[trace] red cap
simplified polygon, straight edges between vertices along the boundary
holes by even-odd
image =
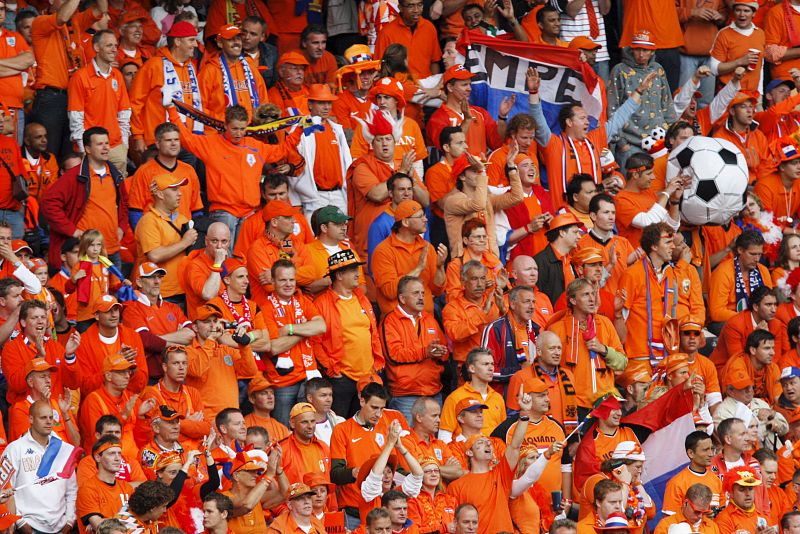
[[[232,257],[228,258],[223,262],[222,267],[221,277],[224,278],[231,275],[235,270],[242,268],[246,268],[245,263],[236,257]]]
[[[448,82],[455,79],[458,80],[468,80],[476,76],[468,70],[462,65],[456,64],[447,69],[443,77],[443,85],[447,85]]]
[[[29,268],[31,272],[33,272],[41,268],[48,268],[47,262],[41,258],[35,257],[30,262]]]
[[[194,26],[190,23],[186,21],[180,21],[173,24],[170,30],[167,35],[167,37],[179,38],[182,37],[195,37],[198,35],[197,31]]]

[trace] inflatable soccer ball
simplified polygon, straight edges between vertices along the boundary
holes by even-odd
[[[698,136],[693,136],[674,149],[669,156],[666,174],[667,184],[678,175],[690,176],[692,180],[691,185],[684,190],[680,209],[683,222],[693,225],[725,225],[743,209],[744,195],[748,183],[749,175],[746,161],[740,150],[728,140]]]

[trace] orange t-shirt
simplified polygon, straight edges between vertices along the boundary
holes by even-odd
[[[177,211],[187,219],[191,219],[193,212],[204,210],[200,194],[200,186],[198,177],[193,167],[181,161],[176,161],[176,165],[171,169],[163,165],[156,157],[139,166],[136,173],[126,179],[125,183],[128,191],[128,201],[129,209],[144,212],[154,201],[149,187],[156,176],[162,174],[170,174],[175,176],[176,183],[187,178],[190,182],[180,190],[182,194]]]
[[[726,503],[726,494],[723,490],[722,483],[719,477],[712,471],[708,469],[702,474],[692,471],[688,466],[679,472],[668,481],[664,492],[662,509],[669,512],[678,513],[682,509],[686,492],[693,484],[700,483],[706,485],[712,492],[711,506],[716,507],[724,507]]]
[[[179,276],[179,282],[186,296],[186,303],[187,315],[190,320],[194,320],[198,308],[206,302],[202,297],[202,289],[212,271],[211,270],[214,260],[207,255],[204,249],[191,251],[182,261],[178,268]],[[224,290],[224,284],[221,280],[218,295]]]
[[[349,213],[354,219],[349,229],[350,238],[354,249],[359,257],[364,258],[368,257],[368,235],[369,227],[376,217],[382,213],[386,205],[390,203],[390,198],[378,203],[370,200],[366,197],[373,187],[387,181],[395,171],[391,166],[375,158],[374,154],[369,154],[354,161],[348,172],[348,207]]]
[[[284,303],[273,293],[272,297],[266,300],[262,309],[262,314],[271,339],[278,338],[281,325],[300,323],[321,315],[311,299],[301,294],[295,295],[292,302]],[[280,354],[272,354],[273,357],[287,356],[292,360],[294,368],[288,373],[283,375],[279,374],[271,360],[266,362],[265,376],[276,388],[285,387],[293,385],[305,380],[307,369],[316,369],[316,365],[311,344],[315,339],[300,338],[302,340],[289,350]]]
[[[94,476],[79,486],[75,503],[78,527],[81,534],[87,534],[89,531],[85,522],[95,514],[103,518],[112,518],[127,506],[128,500],[134,491],[132,486],[126,481],[115,479],[114,484],[110,485]]]
[[[70,75],[77,69],[86,64],[86,58],[80,43],[80,35],[101,17],[94,15],[94,7],[74,14],[67,25],[58,25],[56,14],[41,15],[34,18],[31,30],[32,46],[36,61],[36,68],[34,89],[42,89],[46,87],[52,87],[60,89],[67,89]],[[67,48],[72,51],[68,55]]]
[[[137,248],[137,258],[136,265],[140,265],[148,261],[147,254],[158,248],[176,244],[181,241],[182,237],[179,231],[188,220],[179,212],[174,213],[174,219],[159,212],[152,205],[141,219],[136,227],[135,233]],[[178,267],[185,256],[185,252],[183,251],[172,257],[159,263],[158,266],[167,270],[161,282],[161,295],[166,298],[184,293],[178,281]]]
[[[228,528],[234,534],[263,534],[267,527],[263,509],[260,505],[256,504],[248,513],[234,517],[228,521]],[[232,491],[222,492],[233,500],[234,497]]]
[[[265,428],[269,435],[270,442],[278,442],[282,441],[289,436],[290,432],[282,423],[271,417],[266,418],[259,416],[254,412],[244,417],[246,427],[259,426]]]
[[[717,34],[710,53],[712,57],[722,63],[736,60],[747,54],[750,49],[755,49],[761,51],[761,59],[766,45],[766,33],[760,28],[754,27],[750,35],[746,35],[730,26],[721,29]],[[753,70],[747,70],[745,75],[740,81],[741,90],[759,91],[759,85],[762,72],[760,68]],[[718,79],[721,84],[726,84],[733,78],[733,72],[723,75],[718,75]]]
[[[90,165],[90,195],[86,202],[84,210],[76,225],[78,229],[85,231],[91,229],[99,230],[103,236],[105,249],[108,254],[114,254],[120,250],[117,229],[119,228],[118,211],[116,203],[117,193],[115,185],[108,166],[106,166],[106,172],[102,177]]]
[[[762,201],[764,210],[772,212],[776,219],[783,217],[789,216],[793,218],[797,218],[800,207],[800,183],[795,180],[787,191],[780,178],[779,175],[773,173],[759,178],[756,183],[754,188],[754,192]],[[778,221],[779,226],[782,223]]]
[[[420,18],[414,31],[402,21],[402,17],[398,16],[395,20],[383,26],[377,36],[374,54],[376,58],[382,57],[387,47],[391,44],[397,43],[405,45],[408,51],[408,69],[412,75],[419,79],[425,78],[431,75],[431,64],[440,61],[442,54],[435,28],[432,23],[424,18]]]
[[[327,51],[324,51],[322,57],[315,62],[311,63],[305,70],[305,74],[304,83],[309,85],[314,84],[322,84],[327,83],[332,85],[335,81],[335,76],[337,69],[337,63],[334,55]],[[303,54],[303,50],[294,50],[298,53]]]
[[[107,77],[100,73],[94,60],[71,76],[68,87],[68,112],[83,112],[83,130],[96,126],[101,126],[107,129],[109,133],[109,143],[112,148],[121,145],[123,140],[118,118],[118,112],[131,109],[128,94],[121,70],[111,67]]]
[[[451,165],[443,158],[441,161],[429,167],[425,175],[424,180],[430,196],[431,211],[440,218],[444,220],[444,213],[442,208],[439,203],[450,192],[455,189],[456,181],[451,177],[452,171]]]
[[[345,90],[338,94],[338,99],[333,102],[332,113],[336,120],[343,128],[352,130],[361,129],[360,123],[352,117],[356,116],[365,121],[371,106],[371,101],[367,98],[358,98],[351,90]]]
[[[663,49],[681,47],[684,43],[683,36],[677,12],[676,3],[672,0],[629,0],[625,6],[625,14],[623,22],[623,30],[619,45],[621,47],[630,46],[633,36],[641,30],[646,30],[650,32],[651,41],[655,43],[657,49]]]
[[[785,18],[784,4],[774,6],[768,11],[764,19],[763,27],[765,34],[765,43],[767,46],[772,45],[777,45],[791,48],[797,44],[790,42]],[[771,74],[773,79],[791,79],[790,71],[800,65],[800,59],[782,60],[779,64],[771,64]],[[800,27],[800,14],[788,4],[794,24],[795,29]]]
[[[478,534],[492,534],[503,531],[511,532],[515,530],[511,517],[508,504],[514,477],[514,472],[504,455],[492,470],[481,474],[469,473],[452,482],[447,489],[447,493],[455,496],[459,503],[472,503],[478,510],[479,521]]]
[[[562,427],[556,420],[549,416],[544,416],[538,423],[531,420],[528,424],[522,446],[535,446],[542,455],[555,441],[562,442],[566,436]],[[563,454],[560,452],[551,456],[542,474],[536,482],[548,493],[562,490],[561,458]],[[518,423],[514,423],[509,428],[506,435],[506,443],[510,444]]]
[[[411,150],[415,150],[415,161],[424,160],[428,156],[424,138],[418,123],[412,119],[404,117],[402,126],[401,137],[395,141],[395,146],[394,159],[396,168],[400,168],[400,164],[405,154]],[[364,138],[362,128],[356,128],[350,148],[351,154],[354,159],[367,154],[371,152],[371,148]]]
[[[305,473],[320,473],[329,475],[331,466],[331,454],[329,446],[314,436],[309,443],[305,444],[296,439],[295,434],[290,434],[287,439],[280,442],[283,451],[282,466],[290,483],[301,482]]]
[[[23,108],[23,99],[24,87],[22,79],[22,72],[15,75],[0,77],[0,94],[3,95],[3,102],[7,107],[18,108]],[[19,33],[2,28],[0,31],[0,59],[8,59],[13,58],[26,51],[30,51],[30,47],[25,40]]]

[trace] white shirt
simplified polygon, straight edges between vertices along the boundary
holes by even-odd
[[[17,527],[27,524],[36,530],[46,532],[59,532],[68,522],[74,524],[76,520],[75,504],[77,493],[77,484],[75,472],[69,479],[61,479],[42,485],[36,485],[21,489],[15,493],[17,513],[23,517],[17,521]],[[15,471],[10,478],[12,488],[40,480],[36,473],[46,448],[33,439],[29,431],[8,445],[0,462],[3,473],[11,466]],[[63,441],[50,471],[51,476],[62,470],[74,447]]]

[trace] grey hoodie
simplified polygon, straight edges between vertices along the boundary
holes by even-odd
[[[620,141],[629,143],[634,152],[641,152],[641,140],[655,128],[660,126],[666,130],[677,118],[664,69],[655,59],[655,54],[645,66],[636,65],[630,47],[625,47],[622,52],[622,61],[612,69],[607,91],[609,116],[616,112],[650,72],[656,72],[657,76],[650,89],[643,94],[638,108],[623,126],[619,133],[619,139],[610,139],[611,142]]]

